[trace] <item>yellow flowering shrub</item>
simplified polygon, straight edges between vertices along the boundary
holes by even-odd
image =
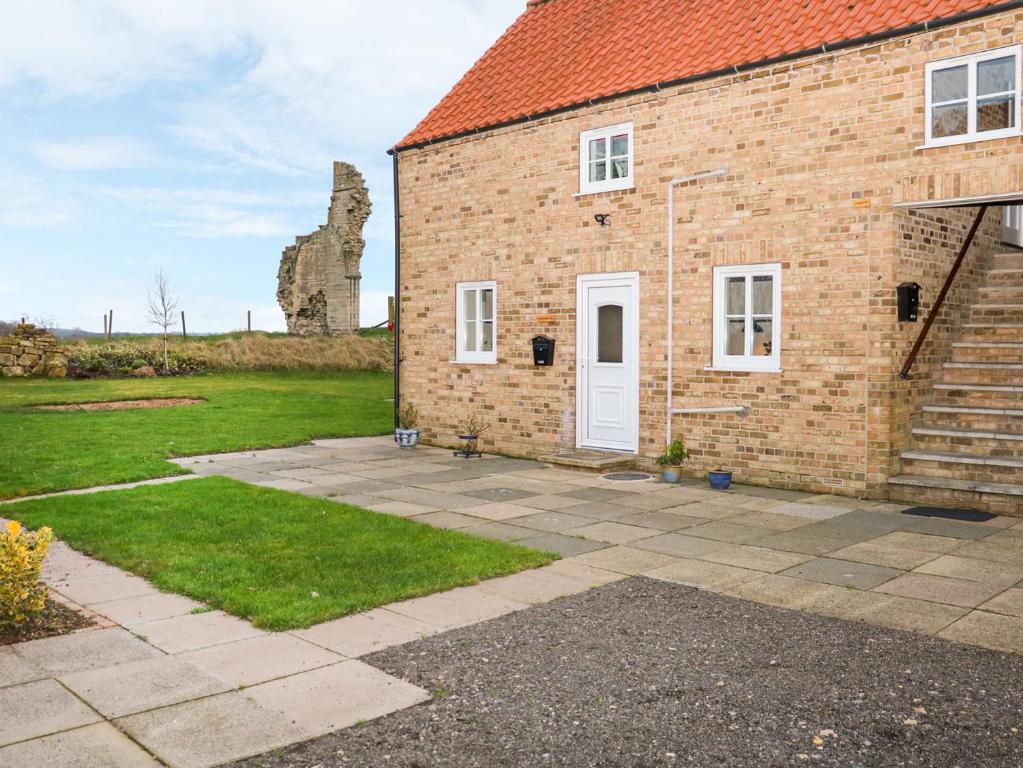
[[[44,608],[47,592],[46,587],[40,583],[41,568],[52,537],[52,529],[42,528],[34,533],[22,528],[18,522],[10,521],[0,535],[0,627],[9,629],[21,624]]]

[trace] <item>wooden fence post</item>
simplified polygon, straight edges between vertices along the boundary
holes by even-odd
[[[247,330],[250,334],[252,330],[251,319],[251,310],[247,310]]]
[[[108,318],[105,313],[103,316],[103,334],[104,338],[108,338],[107,328],[108,326]]]
[[[109,341],[112,337],[113,310],[111,308],[109,311],[109,318],[107,326],[108,333],[107,337]]]
[[[181,320],[182,338],[187,340],[186,322],[184,309],[181,312]]]

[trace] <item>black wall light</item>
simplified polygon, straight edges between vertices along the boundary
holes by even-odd
[[[611,226],[611,219],[609,214],[596,214],[593,219],[602,227]]]

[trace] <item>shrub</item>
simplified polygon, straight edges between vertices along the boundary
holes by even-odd
[[[682,465],[690,456],[682,440],[674,440],[671,444],[666,447],[664,451],[656,460],[657,465],[663,467],[677,467]]]
[[[406,401],[405,405],[398,411],[399,426],[403,429],[413,429],[417,427],[418,423],[418,411],[411,402]]]
[[[9,630],[23,623],[33,615],[43,611],[48,590],[39,581],[43,561],[52,537],[52,530],[44,527],[33,533],[24,529],[17,521],[10,521],[0,536],[0,628]]]

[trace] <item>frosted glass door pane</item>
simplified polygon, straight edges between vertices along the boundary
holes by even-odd
[[[597,362],[604,363],[623,363],[623,306],[610,304],[601,306],[597,310]]]

